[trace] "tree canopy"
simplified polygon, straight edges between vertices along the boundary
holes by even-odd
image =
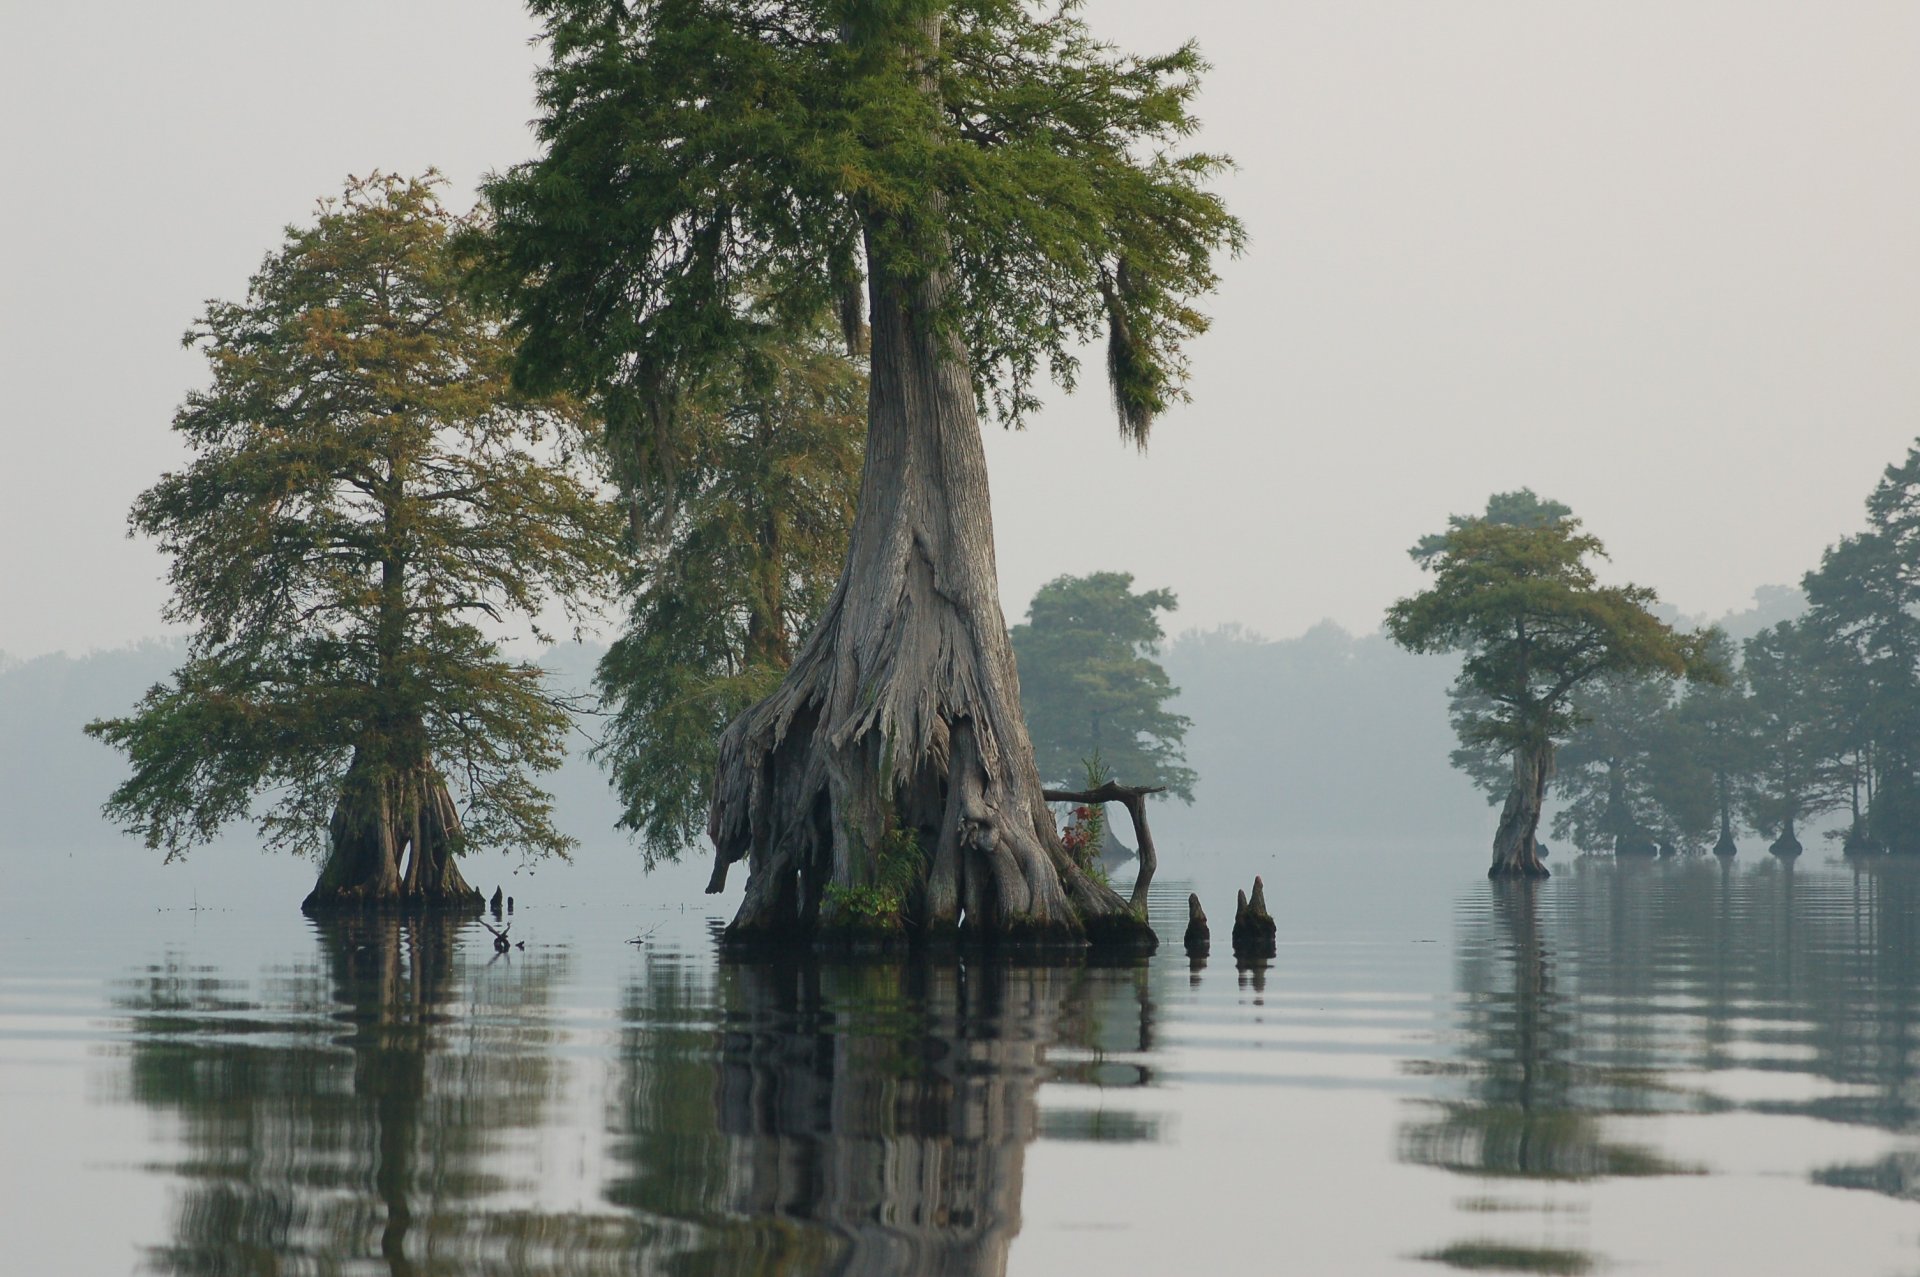
[[[195,627],[186,664],[125,717],[94,722],[87,730],[127,752],[134,769],[107,809],[172,857],[270,796],[260,825],[269,844],[332,853],[327,870],[376,895],[400,891],[400,849],[415,847],[406,883],[427,892],[420,875],[457,874],[443,855],[473,844],[515,846],[536,854],[565,850],[532,774],[556,765],[570,717],[531,664],[503,658],[487,627],[516,616],[534,628],[551,602],[570,606],[608,581],[616,524],[577,448],[581,411],[567,396],[526,397],[511,386],[512,341],[495,317],[473,303],[461,284],[470,263],[452,242],[471,223],[441,205],[434,175],[412,180],[379,173],[351,181],[267,257],[242,303],[212,302],[186,342],[206,354],[212,384],[189,395],[172,426],[195,456],[138,498],[129,522],[171,556],[168,619]]]
[[[1165,708],[1177,692],[1157,659],[1164,636],[1158,615],[1178,607],[1172,590],[1134,591],[1131,573],[1100,572],[1081,577],[1061,576],[1041,587],[1029,606],[1026,623],[1012,627],[1011,636],[1020,670],[1022,698],[1041,776],[1053,785],[1077,789],[1089,761],[1097,759],[1106,773],[1132,786],[1160,786],[1191,803],[1195,773],[1185,765],[1184,739],[1190,720]]]
[[[1124,54],[1092,36],[1072,0],[1045,14],[1021,0],[633,0],[532,0],[552,56],[538,78],[542,158],[491,179],[485,191],[495,214],[492,276],[512,298],[524,382],[604,392],[616,420],[643,437],[667,426],[679,395],[728,359],[747,334],[772,322],[810,325],[821,312],[842,314],[850,338],[861,330],[863,274],[951,277],[942,317],[968,353],[967,367],[980,401],[1014,423],[1032,414],[1042,366],[1071,387],[1084,343],[1105,337],[1109,381],[1124,430],[1142,440],[1153,417],[1184,393],[1183,342],[1207,326],[1191,300],[1214,285],[1213,254],[1241,244],[1242,229],[1203,184],[1226,166],[1222,156],[1178,149],[1196,126],[1189,109],[1205,64],[1192,44],[1153,57]]]
[[[1394,604],[1387,615],[1387,629],[1397,642],[1415,652],[1461,651],[1465,654],[1461,680],[1484,694],[1492,704],[1468,729],[1477,737],[1511,747],[1565,734],[1572,725],[1569,700],[1574,690],[1599,675],[1660,672],[1675,678],[1703,668],[1704,635],[1677,633],[1650,610],[1658,596],[1642,586],[1601,586],[1587,559],[1605,556],[1601,541],[1580,530],[1580,520],[1564,517],[1532,527],[1470,518],[1448,531],[1437,553],[1416,552],[1435,577],[1429,589]]]

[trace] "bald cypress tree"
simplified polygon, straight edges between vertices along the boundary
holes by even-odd
[[[454,857],[476,845],[517,847],[536,856],[566,849],[532,775],[558,765],[570,715],[533,665],[504,657],[482,626],[515,616],[533,624],[551,601],[569,602],[610,583],[617,522],[576,452],[580,411],[566,396],[525,397],[510,385],[511,340],[464,291],[469,264],[454,244],[467,222],[440,205],[435,182],[377,175],[350,183],[267,258],[242,303],[213,302],[187,341],[207,355],[212,383],[189,396],[172,423],[194,459],[140,496],[129,521],[171,556],[169,619],[194,626],[187,662],[124,717],[94,722],[86,730],[126,752],[133,767],[106,810],[173,858],[268,797],[260,825],[269,843],[325,856],[307,907],[480,908]]]
[[[871,349],[864,472],[844,571],[779,687],[733,722],[722,738],[710,821],[720,889],[730,863],[748,860],[748,882],[731,937],[968,929],[984,936],[1145,940],[1145,922],[1064,854],[1040,789],[998,592],[980,421],[983,411],[1015,423],[1032,414],[1042,369],[1071,386],[1081,343],[1101,338],[1122,437],[1143,444],[1152,421],[1182,394],[1183,343],[1206,326],[1192,300],[1212,287],[1214,255],[1239,243],[1240,228],[1205,186],[1224,161],[1183,149],[1202,63],[1193,47],[1137,58],[1096,41],[1071,4],[1045,13],[1009,0],[533,0],[552,56],[540,79],[542,155],[489,185],[497,226],[493,275],[510,296],[523,342],[520,375],[529,388],[563,385],[598,396],[636,457],[670,455],[680,398],[754,331],[838,313],[850,344]]]
[[[1555,749],[1579,720],[1573,698],[1603,677],[1724,677],[1706,658],[1706,635],[1677,632],[1650,613],[1656,595],[1641,586],[1601,586],[1589,560],[1604,556],[1603,546],[1560,506],[1523,491],[1493,496],[1483,516],[1454,516],[1446,532],[1427,537],[1409,552],[1434,576],[1430,588],[1392,605],[1385,626],[1396,642],[1414,652],[1458,651],[1465,654],[1455,696],[1455,723],[1465,743],[1510,759],[1510,782],[1494,842],[1490,877],[1546,877],[1536,840],[1544,796],[1553,771]]]

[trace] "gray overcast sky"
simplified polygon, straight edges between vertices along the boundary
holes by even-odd
[[[1041,582],[1061,572],[1121,568],[1182,597],[1175,629],[1235,620],[1277,636],[1327,618],[1370,631],[1391,599],[1418,585],[1404,548],[1493,489],[1527,485],[1571,504],[1612,548],[1616,570],[1693,614],[1737,608],[1757,585],[1796,580],[1833,538],[1857,526],[1865,492],[1920,428],[1920,5],[1845,2],[1433,3],[1088,0],[1089,21],[1123,45],[1148,50],[1196,37],[1215,65],[1201,102],[1206,145],[1238,160],[1225,191],[1253,237],[1210,305],[1216,329],[1194,349],[1193,403],[1165,418],[1144,458],[1117,442],[1096,377],[1019,435],[989,434],[1001,568],[1009,621]],[[207,297],[237,298],[263,254],[349,171],[443,169],[464,203],[480,174],[530,154],[532,24],[509,0],[368,0],[56,4],[0,0],[0,130],[8,174],[0,215],[0,653],[107,647],[160,632],[163,560],[123,534],[131,498],[180,457],[166,424],[202,366],[177,340]]]

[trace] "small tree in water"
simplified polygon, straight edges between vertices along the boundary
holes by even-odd
[[[912,892],[881,928],[981,935],[1144,942],[1151,934],[1125,901],[1078,869],[1060,844],[1035,768],[998,591],[979,408],[1016,421],[1033,409],[1042,367],[1071,384],[1082,342],[1105,336],[1107,372],[1123,435],[1136,443],[1181,391],[1184,341],[1206,325],[1192,302],[1213,285],[1213,255],[1240,242],[1240,228],[1205,186],[1223,161],[1183,150],[1202,61],[1191,47],[1152,57],[1127,56],[1093,38],[1071,4],[1041,10],[1016,0],[533,0],[553,56],[540,81],[542,156],[488,186],[497,219],[494,271],[513,299],[528,385],[565,384],[607,402],[611,426],[642,456],[668,453],[679,399],[756,329],[837,311],[850,340],[871,332],[867,434],[860,494],[843,574],[779,687],[733,722],[721,740],[710,827],[720,867],[748,860],[748,888],[728,935],[738,940],[873,929],[844,904],[875,884],[883,847],[914,845],[924,853]]]
[[[1525,490],[1493,496],[1484,516],[1454,516],[1446,532],[1425,538],[1410,552],[1435,578],[1430,589],[1392,605],[1385,624],[1394,641],[1414,652],[1463,651],[1457,703],[1481,707],[1455,719],[1464,739],[1511,757],[1511,779],[1494,843],[1490,877],[1544,877],[1548,873],[1538,854],[1537,831],[1556,744],[1575,725],[1572,698],[1583,685],[1602,676],[1716,677],[1701,633],[1678,633],[1651,614],[1654,592],[1640,587],[1601,587],[1587,561],[1605,550],[1559,503],[1543,502]]]
[[[134,768],[106,809],[173,858],[273,794],[260,828],[270,844],[326,856],[307,909],[374,906],[480,908],[453,855],[474,845],[516,846],[537,855],[566,849],[529,774],[557,766],[569,716],[533,665],[505,660],[477,624],[517,615],[531,624],[552,598],[567,604],[606,581],[614,563],[616,517],[571,460],[577,415],[567,399],[528,400],[510,388],[511,341],[462,294],[463,260],[449,244],[464,222],[439,204],[433,175],[417,181],[378,174],[355,181],[266,259],[243,304],[213,303],[187,341],[203,348],[212,367],[212,388],[190,395],[173,422],[196,459],[140,496],[129,521],[172,556],[169,618],[196,626],[187,663],[124,718],[95,721],[86,730],[127,752]]]
[[[1080,781],[1090,760],[1099,759],[1105,771],[1083,776],[1090,790],[1111,777],[1135,786],[1159,786],[1190,803],[1196,775],[1185,763],[1184,739],[1191,720],[1164,707],[1178,693],[1157,659],[1164,634],[1157,613],[1178,607],[1172,590],[1134,591],[1130,573],[1100,572],[1081,577],[1061,576],[1040,587],[1028,608],[1028,620],[1010,631],[1019,666],[1025,711],[1040,774],[1051,785],[1069,787]]]

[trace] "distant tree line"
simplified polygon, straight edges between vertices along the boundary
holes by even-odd
[[[1702,852],[1736,855],[1742,832],[1759,836],[1777,856],[1799,855],[1806,826],[1823,815],[1840,817],[1830,834],[1847,854],[1920,854],[1920,445],[1888,468],[1868,499],[1866,528],[1828,548],[1803,583],[1808,610],[1737,643],[1717,630],[1708,636],[1707,660],[1727,674],[1720,684],[1629,673],[1595,679],[1570,698],[1571,727],[1558,750],[1549,792],[1558,800],[1551,835],[1580,850],[1638,854]],[[1495,798],[1505,795],[1509,770],[1489,746],[1468,740],[1452,758]],[[1472,689],[1458,688],[1453,699],[1456,721],[1469,719],[1481,705]]]

